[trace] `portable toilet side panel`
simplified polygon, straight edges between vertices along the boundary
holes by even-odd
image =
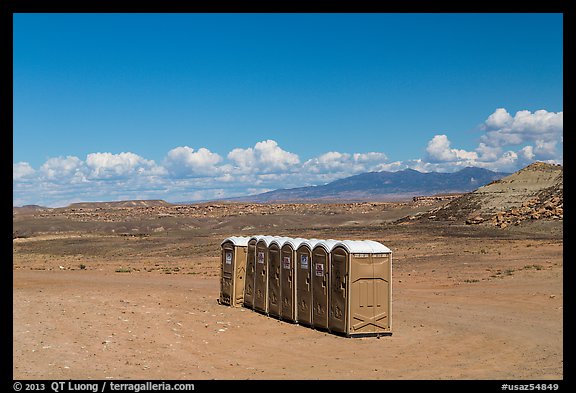
[[[257,239],[253,238],[248,242],[247,250],[246,267],[245,285],[244,298],[244,306],[250,308],[254,308],[254,287],[256,256],[256,245]]]
[[[297,299],[296,316],[297,322],[300,324],[311,326],[312,322],[312,252],[308,245],[301,245],[296,252],[295,268],[297,269],[296,280],[296,295]]]
[[[268,295],[267,291],[268,287],[267,264],[268,254],[267,245],[264,240],[259,240],[256,245],[256,259],[255,274],[254,297],[254,309],[258,311],[266,313],[268,311],[267,306],[267,301]]]
[[[276,243],[272,243],[268,248],[268,315],[279,318],[280,316],[280,304],[281,300],[280,289],[280,277],[281,273],[280,264],[280,249]]]
[[[312,325],[315,328],[324,329],[328,329],[328,271],[329,253],[323,246],[317,246],[313,248],[312,257],[312,292],[313,296]]]
[[[360,253],[350,255],[350,300],[349,335],[357,335],[385,333],[391,330],[390,318],[391,304],[391,263],[390,254],[366,254]]]
[[[347,334],[348,318],[348,277],[349,271],[350,255],[347,250],[342,247],[336,247],[331,253],[329,275],[329,329],[332,331]]]
[[[295,299],[296,293],[296,273],[294,259],[295,251],[291,244],[284,244],[281,249],[280,260],[281,258],[281,283],[280,287],[281,297],[281,304],[280,315],[282,319],[292,322],[296,321]]]
[[[233,305],[234,279],[235,275],[234,270],[234,244],[230,241],[225,241],[221,247],[221,264],[220,297],[220,304]]]
[[[350,313],[349,330],[350,334],[369,334],[374,333],[374,327],[373,323],[374,319],[374,270],[371,259],[368,254],[351,254],[350,275]]]

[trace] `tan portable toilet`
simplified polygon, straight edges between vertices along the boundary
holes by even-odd
[[[296,298],[296,319],[298,323],[303,325],[312,326],[312,251],[315,246],[320,240],[318,239],[305,239],[298,247],[296,251]]]
[[[249,237],[238,237],[234,236],[226,239],[221,243],[221,270],[220,303],[232,306],[242,306],[244,299],[244,284],[246,269],[246,256]]]
[[[254,286],[254,310],[264,313],[268,313],[268,247],[270,243],[275,237],[270,236],[260,236],[256,244],[256,260]]]
[[[285,238],[275,237],[270,243],[268,247],[268,315],[276,318],[280,318],[281,298],[280,290],[281,274],[280,254],[280,250],[284,242]]]
[[[312,326],[317,329],[328,330],[328,299],[329,295],[328,278],[328,272],[330,260],[330,254],[332,246],[338,242],[332,239],[319,241],[312,251]]]
[[[254,294],[255,276],[256,254],[256,244],[258,240],[259,236],[254,236],[249,239],[247,246],[246,273],[245,281],[244,300],[244,307],[254,309]]]
[[[330,262],[329,287],[330,287],[329,326],[329,331],[349,336],[367,336],[391,334],[392,262],[392,253],[390,249],[380,243],[372,241],[355,241],[345,240],[332,246]]]
[[[293,239],[288,237],[281,248],[280,256],[281,266],[281,273],[280,292],[281,296],[280,315],[280,319],[290,322],[296,322],[296,305],[297,301],[296,286],[296,276],[297,272],[296,265],[296,251],[298,247],[305,239],[299,238]]]

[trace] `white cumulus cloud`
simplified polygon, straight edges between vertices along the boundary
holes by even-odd
[[[257,142],[254,147],[244,149],[240,148],[236,148],[229,152],[227,158],[232,161],[236,169],[241,173],[254,173],[258,172],[271,173],[288,170],[300,163],[298,155],[284,150],[280,147],[276,141],[272,140],[264,140],[266,141]]]
[[[512,116],[508,113],[506,109],[502,108],[498,108],[495,112],[490,115],[485,122],[486,127],[493,129],[500,129],[505,127],[509,127],[513,120]]]
[[[168,171],[172,174],[178,176],[194,176],[201,175],[203,176],[217,174],[218,170],[217,164],[222,161],[222,157],[216,153],[214,153],[203,147],[195,151],[194,149],[187,146],[177,147],[169,151],[165,159],[164,164]]]
[[[31,178],[36,172],[30,165],[29,163],[25,162],[20,162],[13,164],[13,180],[17,181],[19,180],[23,180],[29,178]]]
[[[308,160],[303,164],[303,168],[306,172],[314,174],[333,174],[342,177],[363,172],[373,171],[378,170],[380,166],[386,163],[387,159],[386,154],[379,152],[357,153],[351,154],[332,151]]]
[[[519,156],[528,161],[533,160],[535,156],[534,152],[534,148],[531,146],[526,146],[519,151]]]
[[[478,158],[477,153],[451,148],[451,143],[446,135],[435,135],[428,143],[426,150],[428,157],[427,157],[430,162],[447,162],[461,160],[475,160]]]
[[[153,160],[148,160],[136,154],[129,152],[124,152],[117,154],[107,153],[92,153],[87,155],[86,161],[86,165],[89,170],[89,178],[94,179],[118,179],[140,174],[159,172],[160,171]]]
[[[428,167],[436,167],[436,171],[445,168],[456,170],[465,166],[475,166],[497,171],[513,172],[536,160],[558,163],[562,163],[563,123],[563,112],[549,112],[545,110],[539,110],[532,112],[525,110],[518,111],[513,117],[505,108],[498,108],[483,122],[480,128],[484,133],[480,136],[478,147],[473,152],[452,148],[450,141],[446,135],[436,135],[427,143],[425,160]]]
[[[337,152],[331,151],[309,160],[304,163],[304,168],[313,173],[324,173],[332,171],[350,171],[355,172],[354,168],[351,168],[352,163],[350,154]]]
[[[71,180],[76,182],[85,180],[85,170],[83,161],[75,156],[69,156],[65,157],[54,157],[50,158],[41,166],[40,171],[44,179],[51,181],[64,181]]]
[[[554,141],[561,142],[563,130],[563,112],[549,112],[545,110],[538,110],[533,113],[527,110],[518,111],[513,117],[503,108],[499,108],[487,118],[481,128],[486,132],[481,138],[481,142],[490,146],[499,147],[509,145],[517,145],[525,143],[534,143],[537,141],[549,142]]]
[[[270,168],[284,170],[290,166],[300,163],[299,158],[296,154],[282,150],[274,140],[267,140],[256,143],[254,150],[260,162]]]
[[[497,157],[502,153],[502,149],[499,147],[489,146],[482,142],[481,142],[477,148],[475,149],[478,154],[478,160],[482,162],[490,162],[495,161],[499,158]]]
[[[535,140],[535,144],[533,149],[534,155],[543,160],[550,159],[554,159],[557,155],[556,151],[556,147],[559,141],[553,140],[546,141],[544,140]]]
[[[251,148],[244,149],[240,148],[236,148],[228,153],[227,158],[232,161],[235,167],[239,172],[244,173],[249,173],[253,172],[257,170],[257,161],[256,156],[253,149]],[[228,170],[231,171],[235,169],[231,168]]]

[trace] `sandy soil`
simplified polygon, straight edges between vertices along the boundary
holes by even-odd
[[[324,225],[297,227],[293,219],[269,232],[271,215],[251,222],[253,232],[308,237],[367,239],[378,240],[394,250],[392,336],[377,338],[346,338],[269,318],[250,310],[219,305],[219,242],[234,233],[233,225],[205,228],[196,221],[193,228],[131,236],[65,231],[39,233],[31,237],[14,239],[13,278],[13,378],[18,379],[562,379],[563,375],[563,238],[545,229],[535,234],[517,228],[513,231],[435,223],[432,227],[421,224],[385,225],[386,213],[376,217],[343,216]]]

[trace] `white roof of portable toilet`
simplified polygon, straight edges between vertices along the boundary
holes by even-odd
[[[262,237],[265,235],[253,235],[255,236],[251,236],[249,240],[250,241],[254,239],[255,241],[256,239],[256,242]]]
[[[365,242],[367,242],[371,244],[374,250],[374,253],[390,253],[393,251],[381,243],[371,240],[365,240]]]
[[[266,247],[268,247],[272,241],[273,240],[274,240],[278,237],[270,236],[259,236],[257,240],[257,242],[263,241],[266,245]]]
[[[303,245],[307,245],[311,250],[321,241],[323,241],[320,239],[304,239],[298,247],[302,246]]]
[[[291,238],[287,237],[274,237],[274,239],[270,242],[270,246],[273,243],[277,244],[280,249],[283,245],[284,245],[286,241],[291,240]]]
[[[373,241],[369,240],[345,240],[336,243],[333,247],[341,246],[345,248],[349,253],[361,253],[365,254],[376,253],[391,253],[390,249],[378,242]]]
[[[284,245],[289,244],[292,246],[293,250],[296,250],[300,245],[306,241],[307,241],[307,239],[301,238],[287,238],[287,239],[284,244]]]
[[[339,242],[337,240],[329,239],[327,240],[322,240],[315,245],[314,248],[319,247],[323,247],[328,253],[331,252],[332,248]]]
[[[227,238],[222,241],[221,245],[228,241],[232,242],[235,246],[247,246],[249,241],[252,238],[248,237],[236,236],[232,236]]]

